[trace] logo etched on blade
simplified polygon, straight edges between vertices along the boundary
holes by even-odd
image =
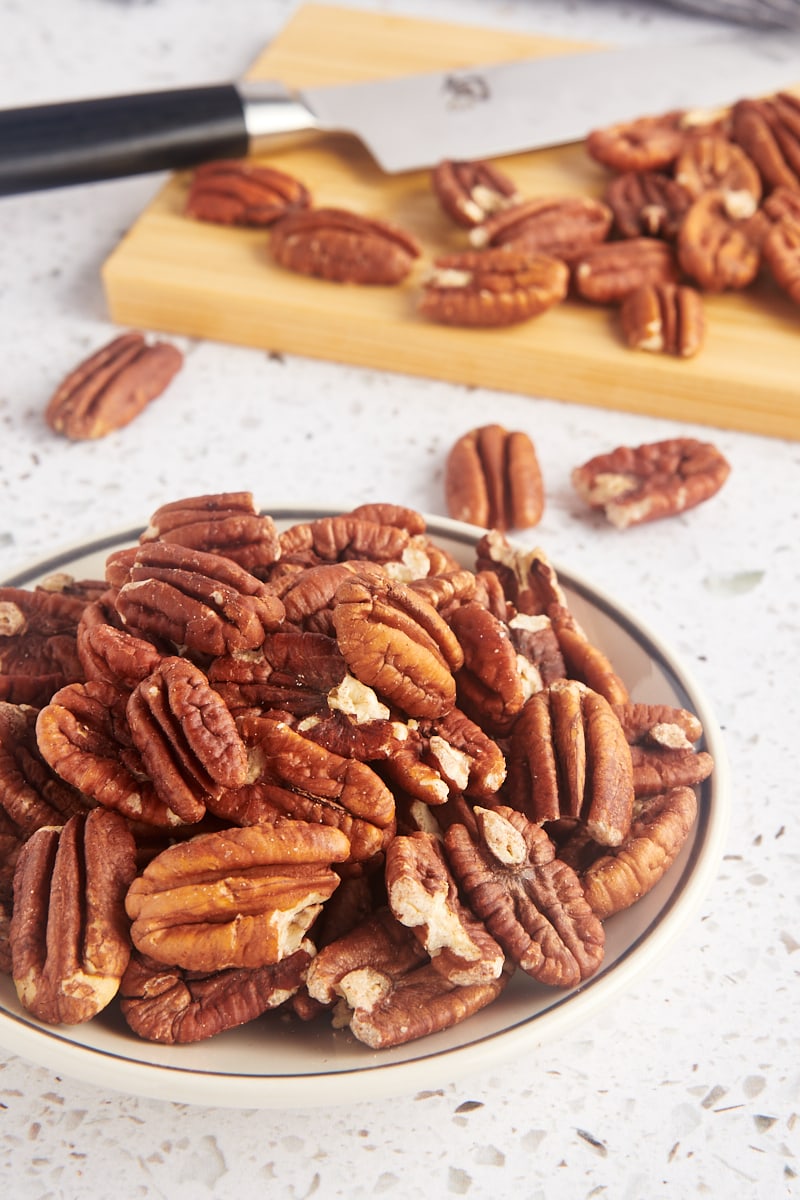
[[[489,85],[485,78],[479,74],[468,74],[460,75],[450,74],[445,77],[442,86],[445,97],[445,106],[449,109],[467,109],[490,99],[491,93]]]

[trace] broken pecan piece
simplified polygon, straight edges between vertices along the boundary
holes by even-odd
[[[395,917],[414,931],[437,971],[454,984],[463,985],[488,982],[501,976],[505,959],[504,953],[482,924],[459,899],[458,891],[438,839],[432,835],[420,832],[412,835],[395,837],[387,849],[385,872],[388,904]]]
[[[241,160],[218,160],[198,166],[193,175],[186,203],[186,214],[200,220],[219,224],[255,227],[269,226],[292,210],[309,208],[311,201],[310,192],[300,180],[272,166]]]
[[[511,959],[525,972],[545,985],[571,988],[594,973],[601,963],[604,950],[604,928],[585,899],[578,876],[571,867],[555,858],[555,848],[545,832],[516,810],[503,806],[493,809],[475,808],[478,835],[474,840],[464,825],[450,825],[444,836],[445,854],[470,906]]]
[[[10,930],[13,979],[21,1004],[41,1020],[54,1024],[79,1024],[92,1018],[114,998],[131,952],[124,906],[125,892],[135,876],[135,844],[126,822],[116,814],[97,808],[90,813],[72,816],[61,829],[46,827],[34,833],[21,850],[14,876],[14,905]]]
[[[182,365],[183,357],[176,347],[166,342],[146,343],[144,335],[138,332],[130,332],[116,338],[77,366],[62,382],[53,395],[45,412],[45,420],[54,431],[74,440],[96,439],[125,426],[138,416],[148,404],[162,394]]]
[[[126,712],[131,738],[162,802],[185,822],[196,822],[205,814],[207,799],[219,797],[224,789],[240,787],[246,781],[248,764],[246,748],[239,735],[232,715],[220,695],[211,688],[203,672],[186,659],[172,656],[161,660],[154,670],[134,688],[127,702]]]
[[[305,941],[297,950],[277,963],[251,969],[237,968],[200,974],[165,965],[134,951],[120,985],[120,1007],[127,1024],[141,1039],[164,1044],[188,1044],[207,1039],[223,1031],[249,1022],[289,1000],[302,987],[313,948]]]
[[[130,631],[165,640],[192,653],[213,656],[256,648],[261,644],[267,631],[277,628],[284,616],[284,607],[271,588],[227,557],[164,542],[150,542],[139,547],[116,600],[117,611]]]
[[[616,528],[624,529],[637,524],[678,514],[698,505],[718,492],[730,473],[730,465],[714,445],[689,438],[674,438],[633,448],[620,447],[608,453],[599,455],[573,470],[571,478],[576,491],[592,508],[601,509]]]
[[[282,218],[272,226],[271,249],[273,257],[278,264],[292,271],[334,282],[375,285],[392,285],[400,283],[410,272],[421,251],[416,239],[403,230],[389,223],[342,209],[329,207],[293,212]]]
[[[452,630],[430,603],[404,584],[378,581],[368,582],[355,578],[341,585],[336,594],[333,618],[339,647],[353,674],[411,717],[438,717],[451,709],[455,702],[456,685],[452,674],[463,662],[462,650]]]
[[[703,300],[698,290],[689,286],[666,282],[643,285],[627,295],[620,306],[620,325],[625,342],[633,349],[675,355],[682,358],[692,357],[701,349],[705,334],[705,321]]]
[[[538,825],[564,818],[580,821],[598,843],[618,846],[629,832],[634,800],[633,769],[630,750],[615,712],[602,696],[572,679],[553,683],[546,692],[538,693],[527,702],[512,731],[508,763],[509,772],[507,792],[510,804]]]
[[[448,325],[482,328],[506,326],[523,322],[539,315],[565,298],[569,281],[569,269],[560,259],[518,247],[460,252],[436,257],[433,269],[424,280],[418,309],[425,318]]]
[[[445,160],[437,165],[430,176],[433,190],[444,212],[462,227],[471,228],[482,223],[488,216],[517,202],[520,198],[514,182],[493,163],[479,160],[461,161]]]
[[[299,948],[308,929],[340,881],[330,864],[346,860],[350,842],[340,830],[299,820],[282,820],[270,825],[230,829],[202,835],[170,847],[154,857],[131,885],[124,904],[132,921],[131,938],[138,951],[162,963],[205,973],[232,968],[255,968],[280,961]]]
[[[445,469],[445,494],[449,516],[486,528],[505,529],[533,527],[540,522],[544,508],[544,484],[534,444],[526,433],[519,431],[510,432],[500,425],[492,424],[472,430],[458,439],[449,452]]]

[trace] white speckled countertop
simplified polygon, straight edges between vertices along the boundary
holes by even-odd
[[[251,1197],[518,1197],[522,1200],[642,1200],[695,1196],[764,1198],[800,1195],[800,1039],[798,1035],[800,852],[797,823],[800,638],[800,445],[571,405],[176,339],[186,352],[186,367],[165,396],[130,427],[97,443],[71,444],[47,431],[41,412],[55,384],[76,362],[112,336],[98,275],[100,264],[160,184],[151,177],[0,200],[0,328],[4,345],[0,393],[0,579],[71,542],[144,522],[159,502],[202,491],[251,488],[261,503],[353,504],[380,497],[443,514],[442,470],[445,453],[457,435],[489,418],[532,435],[545,470],[549,504],[536,538],[553,556],[627,602],[682,656],[710,699],[726,738],[734,793],[728,845],[717,876],[696,917],[653,970],[591,1022],[495,1070],[398,1098],[289,1112],[227,1110],[139,1098],[88,1085],[4,1052],[0,1055],[0,1160],[5,1193],[31,1200],[161,1197],[177,1200]],[[294,9],[289,0],[0,0],[0,106],[226,79],[243,71]],[[733,465],[732,477],[714,501],[680,518],[620,534],[584,513],[569,486],[570,467],[604,449],[685,434],[713,438]],[[713,22],[626,0],[438,0],[436,17],[506,28],[626,42],[714,29]],[[360,0],[360,7],[430,16],[424,0]]]

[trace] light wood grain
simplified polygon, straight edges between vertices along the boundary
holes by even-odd
[[[371,288],[337,285],[290,274],[271,264],[266,233],[222,228],[188,219],[183,213],[189,177],[185,172],[170,179],[104,264],[102,274],[111,319],[120,325],[200,337],[375,368],[764,434],[800,439],[798,386],[800,310],[766,280],[747,292],[707,298],[708,340],[699,357],[686,362],[627,349],[620,341],[613,311],[569,301],[531,322],[510,329],[478,332],[432,326],[415,315],[419,280],[434,254],[464,246],[466,237],[442,215],[432,195],[427,172],[384,176],[358,142],[344,135],[308,135],[269,154],[269,161],[304,180],[319,205],[339,205],[388,219],[412,231],[424,246],[424,260],[401,288]],[[573,43],[311,4],[304,6],[254,64],[251,77],[274,77],[294,86],[342,82],[572,50]],[[498,160],[526,195],[601,194],[607,177],[578,144]]]

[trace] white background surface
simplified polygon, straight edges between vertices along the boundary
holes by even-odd
[[[553,556],[624,600],[679,652],[709,696],[726,736],[733,781],[733,820],[720,872],[693,924],[651,974],[596,1020],[496,1071],[396,1099],[287,1113],[228,1110],[141,1099],[86,1086],[10,1055],[0,1055],[0,1169],[7,1194],[28,1198],[167,1197],[171,1200],[237,1197],[495,1197],[637,1200],[694,1196],[775,1198],[800,1194],[800,1058],[797,1035],[800,853],[797,833],[800,501],[798,444],[569,405],[179,339],[187,364],[168,392],[129,428],[94,444],[71,444],[47,431],[41,416],[52,389],[74,364],[117,332],[106,317],[98,267],[160,184],[151,177],[0,200],[0,578],[69,543],[142,522],[161,501],[204,491],[251,488],[261,503],[352,504],[380,498],[443,514],[442,469],[447,450],[461,432],[492,419],[533,436],[545,472],[549,506],[534,538]],[[281,0],[153,0],[152,4],[104,0],[0,0],[0,106],[235,78],[286,20],[295,5]],[[716,499],[679,519],[620,533],[584,512],[568,485],[571,467],[602,450],[675,435],[711,437],[733,463],[732,477]],[[440,0],[436,6],[404,0],[353,6],[537,32],[628,42],[714,30],[714,24],[650,5],[592,0]]]

